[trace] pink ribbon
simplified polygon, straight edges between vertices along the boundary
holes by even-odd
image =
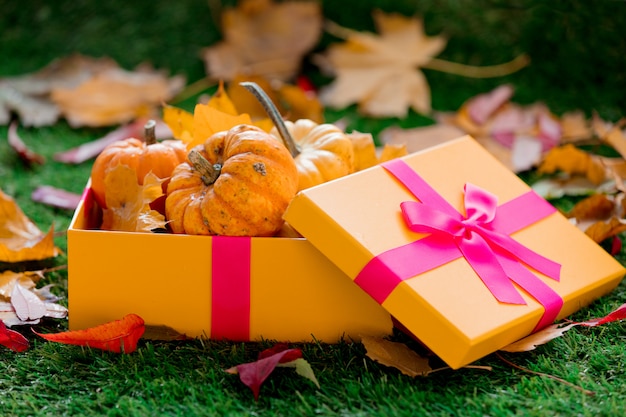
[[[527,266],[558,282],[560,274],[560,265],[529,249],[513,239],[508,235],[542,219],[554,212],[555,208],[535,193],[530,191],[500,206],[494,195],[472,184],[465,185],[465,217],[445,200],[402,160],[393,160],[382,166],[412,193],[421,202],[411,201],[401,203],[401,209],[408,228],[414,232],[431,234],[423,238],[385,252],[373,258],[357,276],[355,282],[381,304],[400,282],[436,268],[462,256],[466,259],[488,289],[498,301],[511,304],[527,304],[513,283],[519,286],[534,298],[546,309],[535,329],[543,328],[555,320],[563,305],[563,299],[538,277],[529,270]]]
[[[224,339],[234,341],[248,341],[250,337],[250,278],[251,238],[245,237],[213,236],[212,241],[212,278],[211,338],[217,340]]]

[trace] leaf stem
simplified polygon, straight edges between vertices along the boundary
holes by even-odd
[[[206,186],[213,184],[217,179],[221,172],[221,165],[217,164],[213,165],[203,156],[196,150],[192,149],[188,154],[188,158],[192,165],[194,169],[198,171],[201,175],[201,179]]]
[[[529,64],[530,59],[526,54],[522,54],[510,61],[502,64],[487,66],[475,66],[456,63],[435,58],[422,66],[422,68],[435,70],[452,74],[473,78],[487,78],[503,76],[516,72]]]
[[[510,366],[522,371],[526,372],[543,377],[549,378],[566,385],[579,391],[587,395],[591,396],[595,395],[595,392],[586,389],[556,376],[540,372],[534,371],[516,364],[503,357],[499,352],[496,352],[496,356],[501,360]]]
[[[300,152],[293,138],[287,128],[280,113],[270,98],[260,86],[254,82],[243,82],[239,84],[245,88],[255,96],[255,97],[263,107],[265,111],[276,127],[281,138],[284,144],[294,158],[300,154]]]
[[[144,135],[145,141],[147,145],[151,145],[156,143],[156,136],[155,131],[156,125],[156,121],[152,119],[149,119],[144,126]]]

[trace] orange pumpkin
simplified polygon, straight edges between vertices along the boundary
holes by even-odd
[[[175,168],[187,159],[187,150],[185,144],[178,140],[168,140],[157,142],[154,133],[155,121],[149,121],[146,125],[146,135],[145,142],[135,138],[131,138],[115,142],[106,147],[97,157],[92,167],[91,178],[91,187],[97,202],[102,208],[106,208],[106,195],[105,178],[108,171],[120,164],[127,165],[136,172],[138,184],[142,185],[146,174],[151,172],[161,179],[166,179],[163,185],[165,192],[168,180]]]
[[[280,141],[257,127],[250,125],[238,125],[227,131],[216,133],[189,152],[189,163],[183,163],[175,169],[168,187],[165,207],[166,217],[172,232],[197,235],[272,236],[280,230],[283,224],[282,216],[287,206],[297,191],[298,175],[294,161],[289,152]]]

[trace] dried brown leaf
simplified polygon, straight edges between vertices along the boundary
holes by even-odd
[[[428,375],[432,370],[426,358],[422,357],[403,343],[393,342],[383,338],[378,337],[364,336],[361,340],[366,349],[366,354],[369,358],[386,366],[395,368],[404,374],[412,377]]]
[[[601,221],[594,223],[585,230],[585,233],[593,240],[598,243],[602,242],[607,239],[611,237],[615,236],[626,231],[626,224],[621,221],[621,220],[614,216],[607,222]]]
[[[207,73],[215,79],[229,81],[239,74],[260,75],[270,79],[287,80],[295,75],[299,70],[303,56],[315,46],[321,34],[322,20],[320,4],[313,2],[289,1],[278,3],[264,1],[255,3],[252,7],[250,2],[242,2],[239,7],[226,9],[221,16],[224,40],[205,49],[203,54]]]
[[[577,219],[579,221],[593,219],[606,219],[613,213],[616,206],[614,201],[610,199],[604,194],[594,194],[575,204],[568,214],[568,217]]]

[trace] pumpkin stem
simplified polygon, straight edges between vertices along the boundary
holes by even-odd
[[[155,120],[149,119],[144,126],[144,138],[147,145],[151,145],[155,143],[156,143],[156,136],[155,132],[156,124]]]
[[[204,184],[208,186],[212,184],[216,181],[219,176],[221,172],[221,165],[217,164],[213,165],[204,157],[197,151],[192,149],[188,154],[188,158],[195,170],[201,174],[201,178]]]
[[[300,152],[293,138],[288,130],[280,113],[272,101],[263,89],[256,82],[241,82],[240,85],[245,88],[255,96],[255,97],[260,103],[269,117],[276,127],[281,138],[284,144],[294,158],[300,154]]]

